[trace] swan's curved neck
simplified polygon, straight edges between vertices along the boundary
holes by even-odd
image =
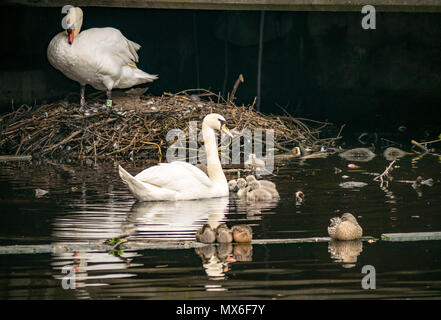
[[[75,28],[74,32],[75,38],[80,33],[83,21],[82,14],[81,15],[75,14],[73,18],[74,18],[75,22]]]
[[[209,178],[216,184],[227,184],[226,178],[222,168],[218,153],[216,139],[214,130],[209,127],[203,123],[202,126],[202,132],[204,140],[206,156],[207,158],[207,170]]]

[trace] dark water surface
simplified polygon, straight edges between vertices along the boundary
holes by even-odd
[[[327,235],[326,228],[331,217],[352,211],[364,229],[364,234],[377,237],[383,233],[441,231],[441,160],[430,155],[415,163],[410,156],[400,160],[393,172],[394,179],[387,188],[381,188],[372,174],[383,172],[389,162],[379,155],[370,162],[357,163],[361,168],[349,169],[348,162],[335,156],[325,159],[311,159],[304,162],[295,161],[279,164],[272,180],[276,183],[282,199],[277,203],[248,205],[231,196],[227,199],[154,203],[137,203],[119,178],[116,163],[92,164],[26,163],[0,163],[0,245],[86,242],[113,237],[128,229],[134,229],[133,239],[194,239],[194,232],[207,221],[215,224],[226,220],[230,226],[244,222],[252,226],[255,239],[296,238]],[[282,244],[272,245],[209,246],[197,249],[126,251],[122,252],[82,251],[47,254],[0,255],[0,299],[7,299],[304,299],[367,298],[441,298],[441,241],[391,242],[374,242]],[[374,266],[376,271],[376,290],[364,290],[361,284],[364,265]],[[64,266],[74,266],[76,289],[63,289]],[[417,176],[434,179],[434,186],[423,186],[417,190],[400,180],[415,180]],[[344,188],[339,185],[347,181],[365,182],[366,186],[355,188]],[[294,194],[299,190],[306,195],[303,205],[296,205]],[[137,173],[147,165],[125,165],[131,173]],[[36,198],[35,188],[47,189],[49,194]],[[228,254],[233,254],[235,262],[226,261]]]

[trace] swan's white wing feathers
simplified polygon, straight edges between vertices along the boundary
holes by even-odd
[[[80,41],[81,38],[86,40],[87,42],[89,52],[95,52],[97,56],[103,57],[106,56],[115,57],[122,60],[123,64],[128,65],[132,65],[139,60],[138,54],[136,52],[140,47],[140,45],[127,39],[118,29],[108,27],[106,28],[92,28],[81,32],[77,41]]]
[[[204,172],[192,165],[184,162],[176,161],[171,163],[163,163],[146,169],[135,176],[136,179],[142,182],[151,184],[155,186],[177,191],[188,190],[202,186],[209,188],[213,186],[213,183]]]
[[[177,165],[183,166],[184,167],[188,170],[192,172],[193,174],[200,182],[208,187],[212,187],[213,185],[213,183],[209,178],[202,170],[195,166],[189,163],[181,161],[176,161],[172,163],[174,163]]]

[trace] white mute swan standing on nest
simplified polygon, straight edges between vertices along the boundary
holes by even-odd
[[[127,184],[131,192],[138,200],[143,201],[178,200],[187,200],[228,196],[229,192],[228,182],[222,169],[221,163],[219,158],[215,134],[215,130],[223,131],[232,138],[232,136],[226,126],[226,121],[224,117],[218,114],[212,113],[205,117],[202,124],[202,131],[205,147],[207,162],[207,167],[208,177],[202,170],[191,164],[180,161],[175,161],[171,163],[162,163],[144,170],[134,177],[119,165],[119,174],[125,184]]]
[[[69,78],[81,84],[81,107],[85,106],[85,85],[88,84],[98,90],[107,92],[107,105],[111,107],[111,89],[116,88],[127,88],[158,79],[157,75],[151,75],[137,68],[138,56],[136,52],[140,47],[140,45],[125,38],[120,31],[114,28],[93,28],[80,32],[83,20],[83,11],[78,7],[71,7],[66,16],[67,29],[53,37],[47,49],[47,56],[50,64]]]

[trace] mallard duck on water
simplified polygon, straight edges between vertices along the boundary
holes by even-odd
[[[233,238],[234,242],[239,243],[246,243],[251,242],[252,238],[252,228],[247,225],[234,225],[231,230],[233,234]]]
[[[361,226],[358,223],[355,217],[350,213],[345,213],[340,217],[335,217],[330,219],[331,223],[328,228],[328,232],[329,236],[333,239],[340,240],[355,240],[361,238],[363,233]]]
[[[216,228],[216,239],[218,243],[230,243],[233,241],[233,237],[232,232],[225,223],[221,224]]]
[[[216,233],[209,224],[204,224],[196,233],[196,239],[198,242],[207,243],[214,243],[216,240]]]

